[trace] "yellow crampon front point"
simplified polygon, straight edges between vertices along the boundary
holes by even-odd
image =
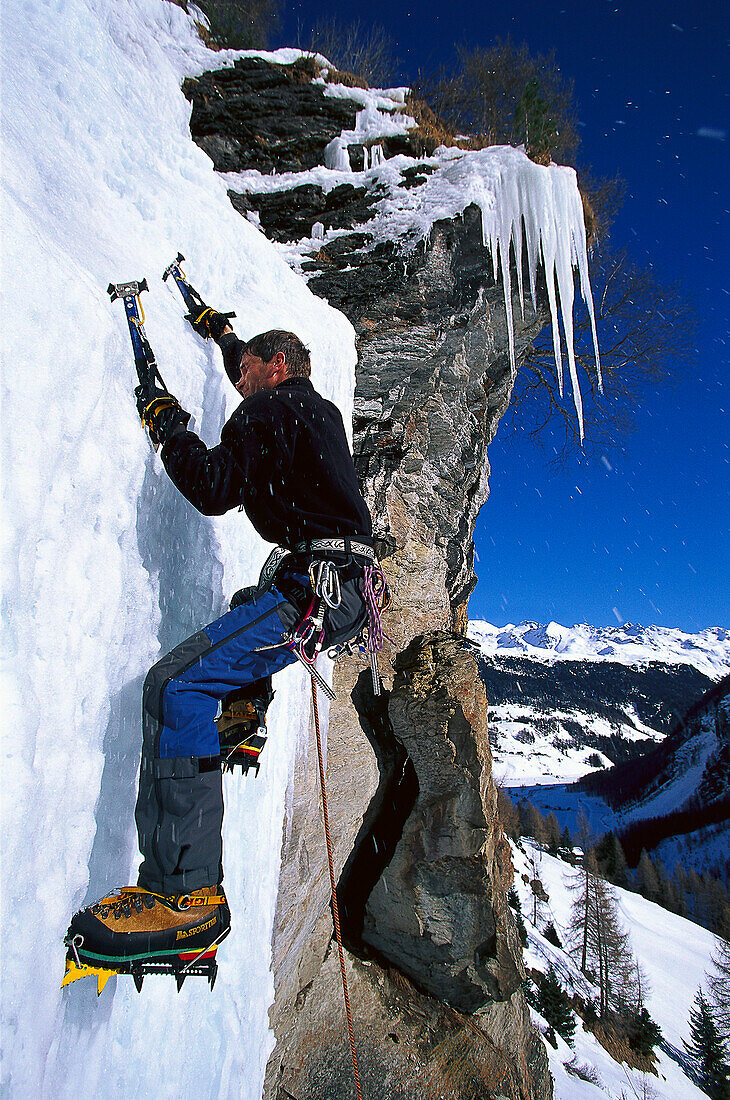
[[[86,964],[77,964],[74,960],[66,959],[66,971],[60,987],[63,987],[81,978],[97,976],[97,995],[100,995],[109,978],[116,975],[117,971],[101,968],[93,967]]]

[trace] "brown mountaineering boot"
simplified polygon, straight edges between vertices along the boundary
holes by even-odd
[[[216,886],[197,889],[182,895],[165,896],[137,887],[124,887],[77,913],[72,920],[64,942],[68,948],[64,985],[88,974],[97,974],[100,993],[110,974],[131,973],[139,990],[146,973],[170,973],[175,974],[179,990],[187,974],[203,974],[208,977],[212,988],[217,969],[215,958],[217,947],[230,931],[230,914],[223,889]]]

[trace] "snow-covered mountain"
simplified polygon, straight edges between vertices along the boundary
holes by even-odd
[[[628,891],[615,888],[621,925],[629,933],[631,948],[649,982],[645,1000],[650,1014],[662,1030],[663,1041],[657,1053],[657,1074],[643,1074],[615,1062],[578,1018],[572,1049],[558,1036],[556,1049],[547,1044],[551,1070],[555,1083],[555,1100],[599,1100],[603,1097],[653,1097],[657,1100],[701,1100],[705,1095],[689,1078],[683,1044],[690,1037],[688,1015],[698,986],[705,983],[716,941],[712,933]],[[575,873],[571,866],[526,842],[519,848],[513,845],[516,890],[520,898],[528,937],[525,959],[527,967],[545,973],[551,963],[566,991],[595,1000],[595,991],[568,950],[571,903],[570,882]],[[529,882],[538,876],[549,899],[539,913],[537,928],[531,922],[533,896]],[[552,922],[564,947],[560,948],[545,938],[544,930]],[[544,1032],[547,1023],[532,1009],[534,1020]]]
[[[490,733],[497,777],[511,786],[572,781],[591,771],[631,758],[660,742],[713,683],[730,669],[730,631],[717,628],[693,635],[661,627],[593,628],[585,625],[564,627],[556,623],[542,625],[531,622],[499,628],[478,620],[469,624],[468,637],[476,647],[490,705]]]
[[[635,863],[643,846],[671,867],[680,859],[689,867],[725,878],[728,872],[727,845],[730,810],[730,677],[728,673],[728,631],[718,628],[693,635],[657,627],[590,628],[526,623],[501,629],[473,622],[468,635],[479,648],[482,675],[490,703],[490,731],[496,772],[505,783],[573,830],[581,808],[596,835],[608,829],[622,833],[630,863]]]
[[[621,626],[598,628],[583,624],[566,627],[554,622],[544,625],[530,621],[498,627],[481,620],[471,620],[467,634],[485,656],[524,656],[550,664],[563,660],[600,662],[608,661],[631,666],[642,666],[651,662],[692,665],[712,680],[730,672],[730,630],[716,627],[692,634],[676,629],[654,626],[642,626],[627,623]]]

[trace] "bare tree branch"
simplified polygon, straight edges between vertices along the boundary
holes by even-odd
[[[696,315],[679,286],[662,284],[650,269],[640,267],[630,260],[626,251],[615,252],[606,245],[593,259],[592,278],[604,389],[603,395],[599,392],[588,312],[582,302],[576,309],[574,342],[584,407],[585,452],[600,455],[615,453],[633,427],[644,396],[683,377],[695,354]],[[514,442],[526,432],[531,441],[552,451],[549,462],[560,466],[580,445],[577,421],[567,402],[560,396],[550,330],[542,332],[520,367],[511,404],[499,430]]]

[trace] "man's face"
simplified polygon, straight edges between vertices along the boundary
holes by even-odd
[[[248,352],[244,352],[241,361],[241,376],[235,387],[242,397],[246,398],[261,390],[272,389],[285,375],[285,360],[281,353],[277,353],[267,364],[261,358]]]

